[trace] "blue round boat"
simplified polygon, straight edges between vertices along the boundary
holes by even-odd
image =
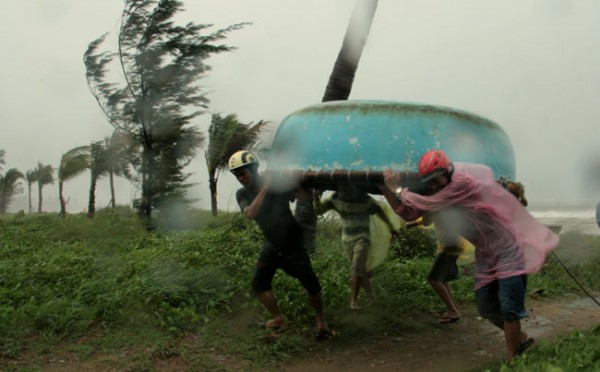
[[[322,103],[306,107],[290,114],[281,122],[273,141],[271,158],[269,162],[269,169],[328,172],[340,170],[351,171],[380,171],[391,168],[416,173],[418,160],[423,153],[431,149],[443,149],[452,161],[479,163],[489,166],[494,171],[496,178],[503,177],[515,180],[515,159],[511,141],[499,125],[489,120],[467,112],[445,107],[431,105],[385,101],[352,100]]]

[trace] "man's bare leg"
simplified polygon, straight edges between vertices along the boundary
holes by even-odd
[[[510,360],[518,355],[518,351],[522,344],[527,341],[528,335],[524,332],[522,332],[521,327],[520,320],[516,319],[517,320],[504,320],[504,333],[508,351],[507,359]]]
[[[376,301],[370,280],[370,273],[366,273],[368,274],[363,277],[362,278],[362,287],[364,290],[366,294],[369,299],[370,303],[375,303]]]
[[[322,294],[318,293],[314,295],[309,295],[309,299],[312,306],[315,310],[316,314],[317,328],[319,332],[325,331],[326,332],[330,332],[328,324],[326,320],[323,312],[322,305],[321,295]]]
[[[519,348],[526,342],[528,338],[528,334],[521,330],[520,320],[504,320],[500,318],[489,319],[493,324],[504,331],[504,335],[507,348],[507,359],[510,360],[517,356]]]
[[[258,299],[268,311],[271,315],[272,319],[266,322],[265,325],[266,328],[282,328],[286,325],[283,317],[280,312],[275,298],[272,290],[267,290],[269,291],[264,291],[257,294]]]
[[[362,282],[361,277],[355,273],[352,274],[351,283],[351,298],[350,307],[352,310],[356,310],[360,309],[360,307],[357,300],[359,291],[361,286],[362,286]]]
[[[447,283],[440,282],[435,280],[429,279],[429,283],[436,293],[444,303],[447,309],[445,314],[442,316],[445,318],[458,318],[460,315],[454,303],[452,298],[451,291]]]

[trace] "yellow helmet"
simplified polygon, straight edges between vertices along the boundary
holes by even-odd
[[[239,168],[250,165],[255,164],[257,167],[259,164],[258,160],[254,154],[250,152],[245,150],[241,150],[233,154],[229,159],[228,163],[228,167],[229,171],[232,171]]]

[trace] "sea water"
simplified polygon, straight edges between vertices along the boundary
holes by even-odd
[[[596,204],[592,202],[575,202],[573,203],[559,203],[531,205],[527,208],[534,217],[543,223],[550,225],[556,225],[561,226],[561,233],[573,231],[594,235],[600,235],[600,230],[596,218]]]

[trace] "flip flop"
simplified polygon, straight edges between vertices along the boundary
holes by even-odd
[[[445,324],[457,322],[459,319],[460,321],[460,317],[442,317],[436,322],[439,324]]]
[[[517,351],[517,355],[521,355],[523,353],[530,347],[534,344],[535,340],[534,338],[528,338],[525,342],[521,344]]]

